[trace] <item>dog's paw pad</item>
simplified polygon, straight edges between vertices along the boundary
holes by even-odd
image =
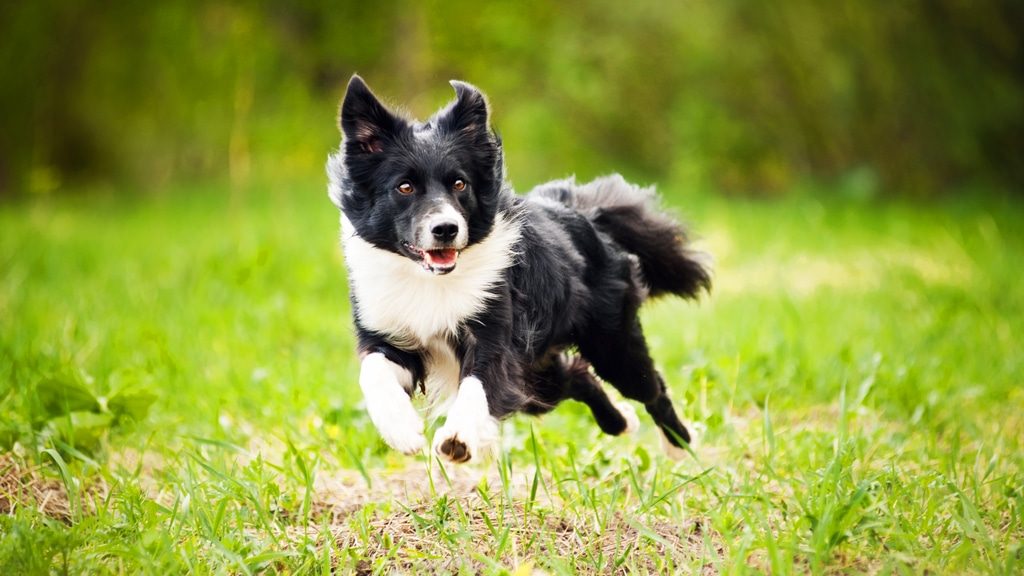
[[[624,419],[626,423],[626,426],[620,434],[623,435],[634,433],[639,429],[640,423],[639,418],[634,407],[630,404],[624,401],[613,404]]]
[[[456,436],[452,436],[444,439],[437,446],[436,450],[439,456],[456,463],[463,463],[468,461],[472,458],[472,454],[468,446]]]

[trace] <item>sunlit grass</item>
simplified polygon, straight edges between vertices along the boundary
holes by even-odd
[[[1024,561],[1024,433],[1021,340],[1024,297],[1017,269],[1024,250],[1020,207],[997,200],[931,205],[823,203],[799,197],[779,203],[674,198],[670,204],[688,214],[717,260],[717,290],[700,304],[664,300],[646,307],[643,318],[654,353],[687,420],[699,433],[693,457],[677,463],[662,457],[659,436],[647,420],[637,436],[603,437],[583,407],[568,403],[542,420],[518,417],[504,425],[505,456],[485,465],[446,471],[424,457],[403,457],[384,448],[361,408],[335,213],[318,184],[225,197],[215,187],[171,192],[154,200],[44,199],[0,208],[0,443],[0,469],[0,573],[274,573],[377,572],[405,569],[463,573],[542,570],[552,573],[599,572],[1017,572]]]

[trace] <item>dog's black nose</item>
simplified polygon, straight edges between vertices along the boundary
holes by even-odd
[[[459,231],[458,225],[455,221],[447,220],[435,223],[431,229],[432,235],[438,240],[446,242],[455,239]]]

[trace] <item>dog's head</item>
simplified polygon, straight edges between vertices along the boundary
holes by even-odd
[[[362,239],[379,248],[400,254],[418,263],[433,274],[446,274],[455,270],[460,251],[486,237],[493,226],[503,188],[503,166],[500,140],[489,127],[488,107],[484,96],[472,85],[452,80],[457,98],[425,122],[410,120],[391,111],[378,100],[359,76],[352,76],[340,110],[340,124],[344,139],[341,151],[330,159],[331,197]]]

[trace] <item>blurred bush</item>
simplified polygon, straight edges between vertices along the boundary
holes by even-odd
[[[55,191],[72,184],[100,182],[154,190],[173,180],[225,178],[237,186],[255,179],[279,181],[320,173],[326,152],[337,144],[336,107],[349,74],[358,70],[379,93],[422,117],[451,96],[446,80],[458,76],[487,91],[495,109],[495,123],[505,138],[511,174],[521,187],[576,171],[581,177],[619,169],[634,178],[722,192],[773,194],[810,182],[836,184],[826,189],[925,196],[981,184],[1019,190],[1024,180],[1024,83],[1020,29],[1024,4],[1015,1],[911,0],[884,2],[790,0],[778,3],[731,0],[673,3],[655,1],[562,3],[403,2],[194,2],[101,3],[78,0],[41,0],[0,4],[0,195]]]

